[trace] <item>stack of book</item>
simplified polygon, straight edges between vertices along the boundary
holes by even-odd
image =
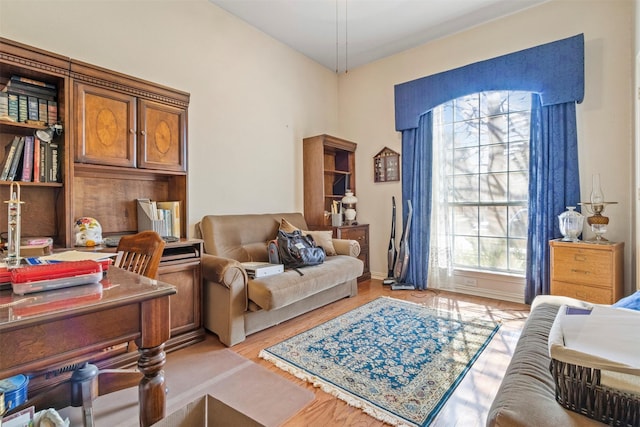
[[[44,124],[54,124],[58,122],[57,88],[56,85],[20,76],[13,75],[9,80],[0,93],[0,119],[8,120],[18,122],[30,122]]]
[[[0,173],[0,180],[5,181],[44,182],[60,182],[60,148],[57,142],[46,143],[34,136],[15,136],[12,142],[5,147],[5,154]]]

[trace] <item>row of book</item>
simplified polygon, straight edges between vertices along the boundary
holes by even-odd
[[[35,122],[43,124],[57,124],[58,118],[57,89],[55,85],[19,76],[12,76],[0,93],[0,118],[7,120],[18,122]]]
[[[34,136],[15,136],[12,142],[6,146],[5,155],[0,174],[0,180],[5,181],[42,182],[60,182],[60,148],[58,143],[53,142],[47,143]]]

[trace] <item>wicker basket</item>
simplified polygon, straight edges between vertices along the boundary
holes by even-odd
[[[565,408],[601,422],[616,426],[622,426],[635,427],[640,426],[640,396],[623,392],[601,385],[601,373],[600,369],[585,367],[560,361],[552,358],[550,369],[555,382],[556,400]]]

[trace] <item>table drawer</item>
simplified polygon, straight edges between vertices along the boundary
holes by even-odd
[[[556,247],[554,250],[554,260],[552,280],[567,282],[610,287],[612,278],[612,268],[613,264],[611,252],[592,250],[576,250],[568,248]]]
[[[552,281],[551,286],[551,294],[571,297],[577,299],[599,304],[610,304],[614,303],[613,299],[612,290],[611,288],[604,288],[567,283]]]

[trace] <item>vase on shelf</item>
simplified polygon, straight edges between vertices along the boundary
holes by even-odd
[[[354,223],[356,217],[356,213],[355,206],[358,200],[351,191],[347,190],[344,196],[341,201],[343,208],[345,222],[348,226]]]

